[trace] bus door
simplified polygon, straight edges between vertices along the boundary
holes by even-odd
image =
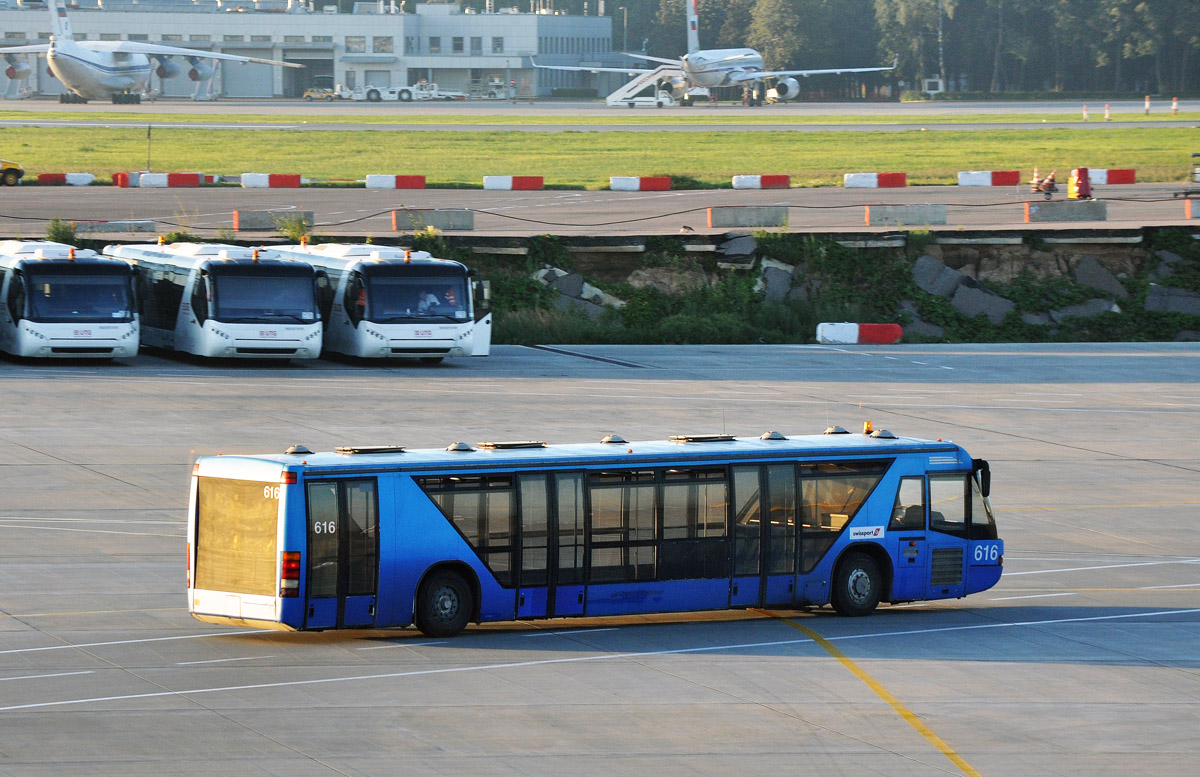
[[[517,618],[577,615],[584,612],[585,592],[583,580],[584,566],[584,513],[582,473],[524,474],[520,477],[521,517],[520,585],[517,600]]]
[[[372,626],[375,622],[378,545],[378,513],[377,484],[374,479],[312,480],[307,482],[308,553],[306,618],[305,627],[311,629]]]
[[[763,466],[733,466],[734,503],[734,526],[733,573],[730,592],[730,606],[764,606],[793,603],[796,599],[796,478],[794,464],[774,464]]]
[[[926,592],[926,598],[956,598],[964,595],[964,571],[968,529],[967,510],[970,493],[969,486],[970,477],[962,473],[948,474],[930,474],[928,478],[929,498],[929,529],[927,533],[929,550],[929,574]]]
[[[929,556],[927,547],[925,481],[923,476],[901,477],[897,490],[887,534],[889,538],[894,537],[898,545],[894,554],[895,562],[892,595],[892,601],[906,601],[924,599],[926,591],[926,582],[929,571]]]

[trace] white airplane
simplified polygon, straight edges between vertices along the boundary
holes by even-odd
[[[888,71],[896,66],[878,67],[766,71],[761,53],[750,48],[700,50],[699,46],[698,23],[698,0],[686,0],[686,13],[688,53],[680,59],[667,59],[627,53],[628,56],[678,68],[681,76],[670,79],[673,97],[686,107],[693,101],[689,89],[742,86],[747,90],[752,104],[760,104],[762,98],[760,85],[765,86],[768,81],[773,82],[774,100],[785,101],[799,96],[800,88],[794,76],[805,77],[814,75]],[[611,72],[637,74],[655,72],[649,69],[561,66],[539,65],[535,62],[535,68],[590,72]]]
[[[83,103],[90,99],[105,99],[111,97],[114,104],[138,104],[148,86],[152,69],[151,58],[158,64],[152,70],[162,78],[171,78],[182,72],[182,67],[173,57],[183,57],[191,66],[188,74],[192,81],[205,82],[213,76],[213,67],[201,60],[225,60],[239,62],[253,62],[290,67],[304,67],[292,63],[132,41],[75,41],[66,9],[59,5],[59,0],[46,0],[51,19],[52,34],[48,43],[0,48],[0,54],[8,60],[9,78],[28,77],[30,67],[13,55],[25,53],[45,54],[51,71],[70,92],[61,96],[61,102]]]

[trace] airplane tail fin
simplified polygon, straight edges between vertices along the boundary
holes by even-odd
[[[698,0],[686,0],[687,28],[687,53],[691,54],[699,50],[698,19]]]
[[[47,7],[51,16],[51,23],[52,33],[56,41],[73,40],[73,36],[68,15],[66,9],[59,4],[59,0],[47,0]]]

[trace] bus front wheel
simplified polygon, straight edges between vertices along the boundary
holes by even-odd
[[[415,618],[417,627],[426,635],[432,637],[449,637],[460,633],[467,625],[474,609],[474,603],[471,588],[461,575],[454,572],[443,571],[434,573],[421,587],[417,603]]]
[[[851,553],[839,566],[832,593],[832,605],[839,614],[846,616],[862,616],[870,614],[876,607],[881,599],[882,589],[882,577],[877,562],[865,553]]]

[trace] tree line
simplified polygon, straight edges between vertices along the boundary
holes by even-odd
[[[998,92],[1075,92],[1176,94],[1200,91],[1200,0],[700,0],[699,37],[703,48],[752,47],[762,52],[767,69],[798,69],[898,64],[890,79],[913,85],[940,74],[951,91]],[[686,51],[684,0],[605,0],[604,13],[613,17],[613,45],[665,57],[678,56]],[[554,8],[576,14],[598,12],[601,0],[553,0]],[[485,0],[467,0],[464,4],[482,7]],[[520,7],[528,0],[513,0]]]

